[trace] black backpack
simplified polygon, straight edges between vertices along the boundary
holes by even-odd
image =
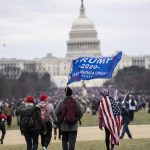
[[[20,122],[21,128],[26,129],[32,129],[34,127],[35,123],[35,118],[33,114],[34,114],[35,109],[33,108],[32,107],[32,112],[30,108],[30,112],[29,114],[29,110],[25,108],[24,107],[21,111],[21,118]]]
[[[71,98],[65,98],[63,103],[63,107],[62,111],[61,116],[62,117],[64,122],[65,122],[69,125],[71,125],[77,122],[78,120],[79,122],[79,112],[77,107],[77,103],[76,103],[75,99]]]

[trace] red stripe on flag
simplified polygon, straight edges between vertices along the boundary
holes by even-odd
[[[116,132],[116,128],[115,124],[114,117],[111,106],[110,102],[108,97],[104,97],[106,105],[107,105],[107,109],[109,116],[110,123],[112,126],[111,135],[112,135],[112,139],[114,139],[113,143],[114,141],[116,144],[116,140],[117,139],[113,138],[115,136]]]
[[[103,120],[104,118],[104,123],[106,127],[111,133],[111,142],[114,144],[119,144],[119,139],[121,126],[121,122],[122,120],[120,115],[118,116],[114,116],[112,108],[109,97],[107,96],[108,97],[103,97],[101,101],[100,102],[100,109],[102,110]]]
[[[113,132],[109,119],[109,116],[107,114],[107,109],[105,109],[104,105],[105,105],[103,101],[101,104],[101,108],[103,113],[101,114],[103,114],[104,122],[104,123],[108,130],[109,128],[110,132]]]

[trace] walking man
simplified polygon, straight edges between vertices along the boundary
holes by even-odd
[[[46,127],[41,117],[40,113],[40,109],[34,105],[35,98],[32,96],[27,96],[25,102],[25,107],[22,108],[20,114],[20,130],[22,135],[24,135],[26,142],[27,146],[27,150],[37,150],[38,148],[38,140],[41,129],[43,133],[46,134]]]
[[[64,89],[66,90],[65,91],[66,97],[58,103],[55,109],[55,112],[58,117],[59,119],[60,117],[60,128],[62,136],[62,146],[63,150],[74,150],[75,148],[76,139],[77,135],[78,126],[78,122],[81,118],[83,116],[83,112],[81,106],[78,101],[75,100],[72,96],[72,89],[68,87]]]
[[[121,137],[120,135],[120,139],[124,139],[123,138],[125,134],[126,132],[128,136],[131,140],[132,138],[132,136],[128,126],[130,122],[129,111],[126,107],[125,109],[125,106],[122,106],[122,118],[123,116],[122,123],[123,123]]]

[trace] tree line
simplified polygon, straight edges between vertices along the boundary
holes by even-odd
[[[120,89],[127,89],[134,92],[145,93],[150,93],[150,79],[149,81],[150,74],[150,70],[148,70],[144,68],[140,67],[132,66],[133,67],[129,67],[123,68],[124,69],[118,71],[118,72],[115,77],[107,81],[104,85],[112,85],[117,88]]]
[[[19,78],[17,79],[12,79],[2,75],[1,73],[0,76],[0,99],[6,100],[7,99],[16,99],[23,98],[28,95],[39,96],[40,93],[42,92],[46,92],[50,90],[52,88],[56,86],[51,80],[50,75],[51,74],[46,73],[42,75],[40,75],[36,72],[28,73],[30,72],[23,72]]]
[[[7,99],[18,99],[23,98],[28,95],[39,96],[41,92],[48,92],[54,90],[56,86],[51,80],[50,74],[46,73],[42,75],[41,75],[36,72],[28,73],[30,72],[23,72],[19,78],[17,79],[12,79],[7,77],[0,74],[0,99],[4,100]],[[121,89],[126,89],[134,92],[141,93],[149,93],[150,95],[150,79],[149,81],[150,74],[150,70],[148,70],[144,68],[139,67],[135,67],[131,66],[133,67],[127,67],[120,70],[117,73],[113,78],[104,83],[104,86],[108,86],[110,85],[116,88]]]

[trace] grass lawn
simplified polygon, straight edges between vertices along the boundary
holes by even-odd
[[[143,111],[135,112],[135,116],[134,120],[131,124],[139,125],[144,124],[150,124],[150,113],[147,113],[147,111],[141,110]],[[98,115],[94,115],[88,114],[87,113],[85,114],[84,115],[82,119],[82,125],[80,126],[97,126],[98,124]],[[12,128],[10,128],[11,129],[18,129],[18,127],[16,121],[16,117],[14,117],[12,123]],[[9,130],[9,127],[8,129]]]
[[[133,139],[131,140],[122,140],[120,144],[120,145],[115,147],[115,150],[149,150],[150,146],[150,139]],[[104,141],[84,141],[82,142],[77,142],[76,145],[76,150],[105,150],[105,146]],[[0,148],[0,150],[25,150],[26,148],[26,146],[24,145],[19,145],[11,146],[13,145],[9,146],[1,145]],[[49,149],[56,150],[62,150],[61,145],[61,143],[51,143],[49,147]],[[39,149],[41,149],[41,146],[39,146]]]
[[[134,121],[130,123],[132,124],[137,125],[147,124],[150,124],[150,114],[149,112],[148,114],[146,110],[140,110],[142,111],[135,112]],[[96,114],[95,116],[88,114],[84,114],[84,117],[82,119],[82,126],[97,126],[98,124],[98,117]]]
[[[149,113],[145,110],[141,110],[143,111],[135,112],[135,118],[133,122],[131,124],[137,125],[146,124],[150,124],[150,113]]]

